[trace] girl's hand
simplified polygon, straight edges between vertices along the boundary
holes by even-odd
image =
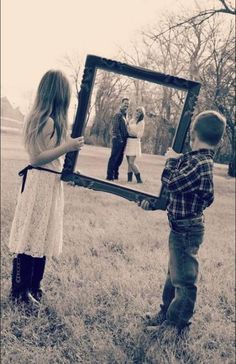
[[[81,137],[75,138],[68,137],[66,141],[66,148],[68,152],[73,151],[77,151],[81,149],[84,145],[84,138],[82,135]]]
[[[172,158],[177,159],[182,156],[182,153],[176,153],[172,148],[168,148],[166,154],[165,152],[165,156],[167,159]]]

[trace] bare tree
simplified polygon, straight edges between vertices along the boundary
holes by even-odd
[[[234,25],[223,26],[217,18],[207,19],[203,22],[196,22],[194,16],[173,26],[173,18],[166,19],[165,25],[169,24],[167,31],[160,27],[154,28],[143,34],[146,38],[145,43],[150,59],[154,58],[158,64],[160,70],[164,72],[172,70],[172,74],[181,76],[202,82],[202,87],[196,111],[212,108],[218,110],[225,115],[227,122],[227,136],[221,149],[217,155],[219,161],[229,162],[229,174],[235,177],[235,136],[234,101],[235,91],[234,87],[235,83],[235,46]],[[176,62],[176,68],[172,66],[171,58]],[[180,57],[176,51],[175,44],[180,51]],[[163,62],[160,62],[160,53],[163,57]],[[180,24],[186,24],[185,28],[181,28]],[[168,53],[162,49],[169,49]],[[226,13],[231,13],[226,9]]]
[[[104,71],[98,71],[96,79],[96,84],[94,88],[95,99],[94,101],[95,109],[95,113],[90,131],[90,137],[87,138],[94,143],[105,146],[108,146],[110,142],[111,132],[112,118],[118,108],[120,103],[120,99],[124,96],[128,87],[128,80],[123,78],[119,75],[115,75],[112,73]]]
[[[64,57],[62,62],[65,67],[69,70],[69,77],[71,78],[74,90],[74,94],[78,99],[78,96],[80,88],[80,83],[82,75],[82,62],[79,56],[77,55],[72,56],[66,55]]]
[[[76,113],[76,109],[79,105],[78,104],[80,88],[80,84],[82,79],[83,73],[82,60],[80,56],[76,54],[72,56],[67,55],[63,58],[62,62],[65,68],[66,68],[70,71],[69,76],[72,82],[73,90],[73,94],[76,100],[75,107],[75,115]],[[89,119],[91,114],[94,107],[94,104],[90,104],[86,117],[85,125],[86,125]]]
[[[168,26],[163,30],[153,35],[153,40],[154,40],[173,29],[178,28],[188,28],[192,26],[192,24],[199,25],[203,24],[205,22],[214,16],[218,14],[236,15],[236,10],[234,6],[232,5],[230,1],[224,0],[218,0],[219,2],[219,6],[217,9],[213,8],[208,9],[204,10],[200,10],[200,7],[197,1],[198,0],[195,0],[196,6],[199,10],[198,10],[197,14],[194,15],[189,17],[183,18],[182,17],[176,22],[172,23],[172,25]]]
[[[235,37],[233,24],[224,38],[220,36],[218,28],[213,26],[211,28],[211,37],[208,44],[208,50],[211,55],[208,59],[201,73],[201,82],[203,86],[203,92],[200,99],[200,103],[205,106],[211,107],[221,112],[226,118],[227,122],[225,143],[221,149],[222,159],[224,154],[227,154],[227,144],[229,144],[230,151],[229,164],[229,175],[236,176],[235,136],[235,56]]]

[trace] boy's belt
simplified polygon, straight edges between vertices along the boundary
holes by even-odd
[[[176,220],[172,218],[172,217],[168,215],[168,218],[171,226],[174,225],[180,227],[187,227],[196,225],[204,222],[204,215],[198,216],[200,217],[191,218]]]

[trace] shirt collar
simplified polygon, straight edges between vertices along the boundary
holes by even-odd
[[[190,156],[199,154],[204,155],[211,155],[209,156],[213,158],[215,153],[213,149],[201,148],[203,149],[200,149],[193,151],[188,152],[183,155],[187,155],[185,156],[189,155],[190,155]]]

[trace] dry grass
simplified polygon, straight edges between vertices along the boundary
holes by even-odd
[[[26,316],[9,303],[8,294],[10,286],[11,260],[7,247],[7,243],[20,181],[16,172],[25,165],[25,156],[16,137],[3,135],[2,170],[2,332],[2,363],[100,363],[158,363],[202,363],[207,364],[234,363],[234,290],[235,286],[234,277],[235,244],[234,239],[234,180],[225,176],[225,169],[218,168],[215,175],[216,199],[214,205],[206,211],[206,234],[205,241],[200,251],[200,270],[198,299],[190,336],[182,341],[176,341],[174,333],[168,332],[163,338],[156,338],[144,332],[140,318],[145,311],[154,311],[158,309],[166,271],[168,252],[167,248],[168,228],[165,211],[145,212],[132,203],[114,196],[65,185],[66,204],[65,209],[64,252],[60,259],[47,262],[44,284],[46,298],[37,317]],[[94,171],[90,157],[84,153],[83,162],[87,172],[92,175]],[[100,162],[96,163],[96,174],[104,161],[101,151]],[[146,163],[147,172],[153,175],[152,163]],[[147,176],[146,185],[153,188]]]

